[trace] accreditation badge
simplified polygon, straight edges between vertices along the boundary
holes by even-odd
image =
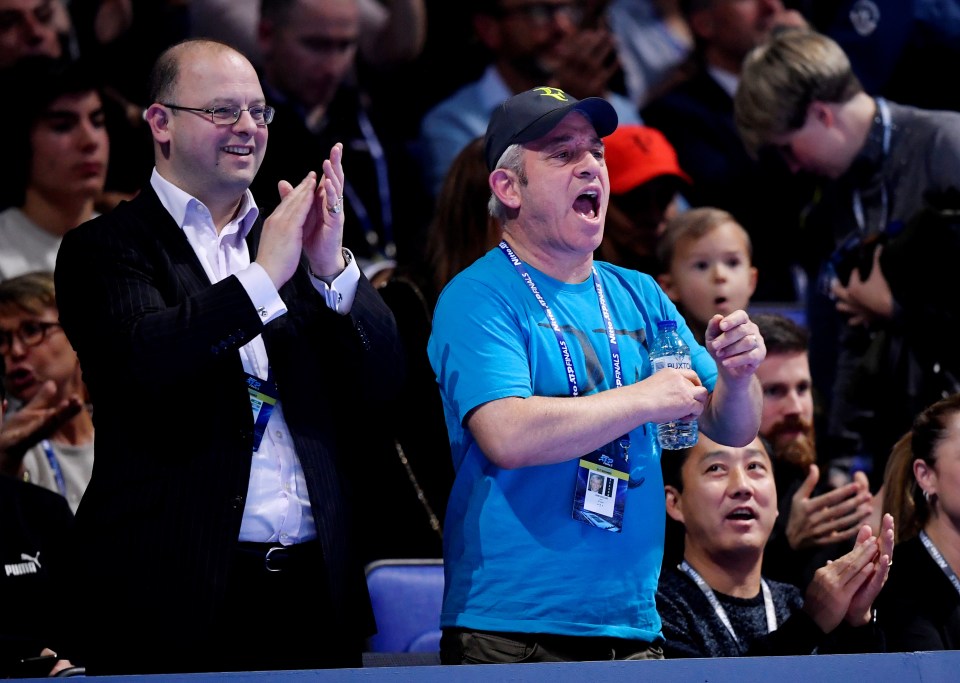
[[[279,396],[276,386],[270,377],[265,380],[245,372],[247,386],[252,409],[254,424],[254,431],[253,452],[257,451],[264,435],[270,415],[278,400]]]
[[[573,519],[604,530],[618,533],[622,531],[624,511],[629,480],[628,453],[628,441],[622,438],[613,441],[580,459],[577,474],[572,514]]]

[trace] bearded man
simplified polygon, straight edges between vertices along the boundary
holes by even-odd
[[[858,530],[874,514],[874,501],[865,472],[858,471],[849,476],[832,476],[821,482],[821,471],[818,465],[814,424],[814,395],[808,355],[809,335],[805,328],[786,316],[777,314],[762,314],[754,317],[767,346],[767,354],[756,372],[763,390],[763,406],[759,434],[766,442],[773,461],[780,514],[766,549],[763,566],[764,575],[805,589],[817,568],[849,551]]]

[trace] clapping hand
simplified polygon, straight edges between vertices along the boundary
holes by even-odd
[[[872,618],[872,604],[886,580],[892,563],[893,545],[893,518],[888,514],[883,517],[880,533],[875,537],[869,525],[863,525],[860,529],[853,549],[836,560],[830,561],[816,572],[806,591],[803,609],[824,633],[831,633],[843,620],[853,626],[865,625]]]
[[[56,384],[51,380],[46,380],[32,398],[19,409],[6,418],[0,432],[0,473],[11,476],[20,476],[23,458],[28,450],[43,439],[48,437],[62,425],[79,413],[84,408],[78,396],[58,400]]]
[[[807,477],[793,496],[790,512],[786,527],[786,534],[791,549],[800,549],[831,544],[851,538],[857,535],[861,525],[869,519],[873,511],[873,500],[865,475],[858,471],[853,482],[817,496],[810,497],[819,478],[819,468],[812,464]]]

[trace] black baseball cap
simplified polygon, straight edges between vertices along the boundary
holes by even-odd
[[[505,150],[511,145],[533,141],[547,134],[571,111],[577,111],[586,115],[601,138],[610,135],[618,126],[618,116],[612,105],[603,98],[593,97],[578,100],[558,88],[542,86],[515,95],[503,102],[493,113],[488,124],[485,139],[485,155],[488,169],[492,171]]]

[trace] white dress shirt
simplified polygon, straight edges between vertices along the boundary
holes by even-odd
[[[283,416],[282,404],[278,401],[270,416],[258,451],[253,453],[249,484],[239,537],[240,541],[277,542],[286,545],[313,540],[317,534],[303,471],[296,454],[291,436]],[[212,284],[232,275],[237,277],[265,325],[288,311],[266,272],[258,263],[252,263],[245,239],[260,213],[250,191],[246,191],[236,216],[218,233],[207,207],[201,202],[163,178],[155,168],[150,182],[163,205],[181,228]],[[347,268],[329,284],[315,277],[311,280],[330,308],[341,314],[348,314],[354,300],[360,275],[355,259],[349,255]],[[268,377],[269,361],[262,337],[258,336],[239,349],[245,372],[263,379]]]

